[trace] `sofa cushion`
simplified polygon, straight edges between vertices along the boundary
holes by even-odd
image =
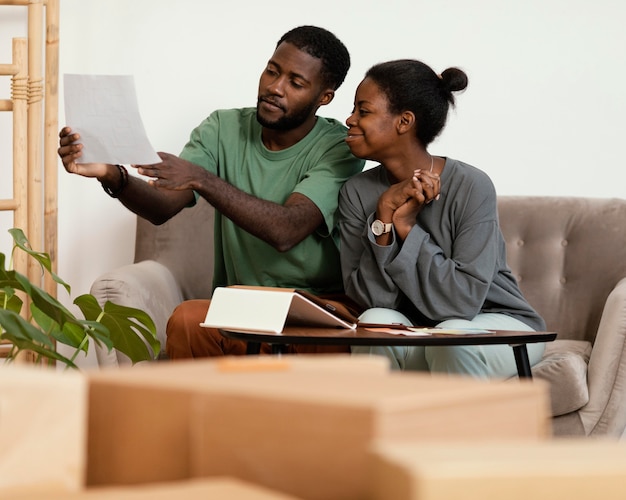
[[[166,338],[166,326],[168,319],[175,307],[183,301],[183,297],[174,277],[164,265],[155,261],[147,260],[138,263],[127,265],[101,275],[93,284],[90,291],[102,306],[107,301],[126,306],[140,309],[150,316],[154,322],[157,330],[157,336],[161,344],[161,351],[160,356],[164,354]],[[130,364],[130,359],[119,351],[108,351],[102,347],[96,346],[96,354],[99,366],[106,366],[124,364]]]
[[[542,360],[532,368],[533,377],[549,381],[552,412],[553,416],[563,415],[579,409],[589,402],[589,394],[587,380],[587,367],[592,348],[591,343],[586,341],[566,340],[556,340],[547,344]]]

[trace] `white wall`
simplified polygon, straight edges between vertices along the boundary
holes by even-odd
[[[287,30],[304,23],[330,28],[347,46],[354,60],[347,80],[323,114],[344,120],[350,111],[355,88],[368,66],[384,60],[407,57],[421,59],[439,71],[456,64],[468,72],[470,87],[462,94],[441,138],[430,147],[432,153],[460,158],[488,172],[500,194],[521,194],[625,197],[621,144],[625,129],[626,101],[622,84],[626,79],[626,4],[620,0],[530,0],[511,2],[496,0],[385,0],[318,0],[314,2],[235,0],[227,2],[143,0],[61,0],[60,73],[134,74],[140,107],[147,132],[157,150],[179,153],[191,129],[216,108],[254,105],[259,75],[278,38]],[[73,286],[73,296],[87,292],[92,281],[103,272],[133,260],[134,218],[100,189],[100,183],[59,173],[59,274]],[[0,6],[0,63],[10,62],[10,36],[25,36],[25,8]],[[0,114],[0,197],[10,179],[10,122]],[[0,248],[6,250],[6,231],[12,220],[0,214]],[[0,80],[0,98],[8,97],[8,83]],[[62,99],[59,124],[64,124]]]

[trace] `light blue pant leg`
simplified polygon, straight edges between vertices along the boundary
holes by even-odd
[[[512,348],[508,345],[490,345],[482,346],[355,346],[351,348],[353,354],[365,354],[386,356],[390,361],[391,368],[397,370],[410,370],[460,374],[465,374],[480,378],[492,377],[507,378],[518,374]],[[436,326],[447,328],[473,328],[532,331],[532,329],[520,321],[504,314],[480,314],[472,320],[451,319],[443,322]],[[390,309],[374,308],[366,311],[360,316],[359,321],[371,323],[401,323],[411,327],[411,322],[401,313]],[[545,343],[527,344],[529,359],[531,366],[539,362],[543,354]]]
[[[351,346],[351,351],[353,355],[374,355],[383,356],[389,359],[391,370],[403,370],[407,369],[427,371],[428,367],[424,354],[424,347],[420,346]],[[406,316],[399,312],[391,309],[381,308],[371,308],[362,313],[359,317],[359,321],[370,323],[390,324],[399,323],[408,326],[412,326],[411,322]]]
[[[425,356],[430,372],[465,374],[479,378],[508,378],[517,374],[517,370],[512,347],[508,345],[485,345],[481,346],[436,346],[426,347]],[[477,315],[473,320],[452,319],[442,322],[436,326],[444,328],[476,328],[525,331],[533,331],[530,327],[518,320],[507,315],[489,313]],[[545,347],[544,343],[527,344],[529,359],[531,366],[540,361]]]

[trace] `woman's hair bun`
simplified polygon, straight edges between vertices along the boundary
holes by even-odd
[[[468,85],[468,78],[465,72],[458,68],[454,67],[444,70],[441,74],[441,82],[443,89],[449,92],[454,92],[461,91],[466,89]]]

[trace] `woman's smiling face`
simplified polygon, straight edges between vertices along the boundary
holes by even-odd
[[[356,92],[353,111],[346,121],[348,128],[346,142],[354,155],[361,158],[383,162],[387,152],[394,148],[394,143],[398,136],[396,124],[400,121],[400,115],[390,113],[388,100],[385,94],[374,81],[369,78],[365,78],[358,87]]]

